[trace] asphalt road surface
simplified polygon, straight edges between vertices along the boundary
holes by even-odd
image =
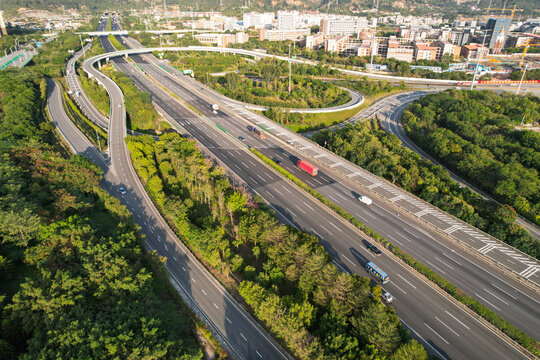
[[[227,130],[231,137],[226,136],[216,125],[229,125],[225,122],[217,123],[222,120],[233,121],[228,115],[221,112],[216,115],[211,113],[209,103],[185,89],[171,88],[175,93],[198,108],[207,116],[208,120],[202,120],[187,110],[159,86],[150,81],[131,64],[127,64],[120,69],[131,77],[139,88],[150,93],[155,103],[172,118],[176,125],[184,129],[211,151],[236,174],[246,181],[251,188],[265,198],[283,220],[305,231],[315,234],[343,270],[367,275],[363,268],[365,262],[374,258],[366,249],[358,232],[298,189],[261,164],[247,152],[243,142],[237,140],[229,128]],[[433,289],[397,261],[385,254],[375,260],[391,277],[391,282],[384,288],[396,296],[395,307],[402,320],[413,330],[430,351],[444,358],[520,358],[521,355],[462,309]],[[152,76],[158,76],[159,70],[138,56],[133,56],[133,60]],[[166,79],[158,78],[158,82],[170,87]],[[273,149],[272,145],[267,145],[269,149]]]
[[[202,112],[209,119],[223,128],[235,139],[243,137],[246,145],[256,148],[269,157],[281,160],[281,166],[296,176],[381,234],[463,290],[468,294],[535,338],[539,336],[537,330],[540,326],[540,303],[535,292],[519,283],[512,277],[507,275],[472,256],[440,236],[437,232],[421,223],[414,223],[408,218],[401,218],[391,205],[384,202],[377,202],[368,207],[356,200],[359,194],[365,194],[365,187],[343,182],[324,171],[320,171],[317,177],[313,178],[296,168],[296,161],[301,155],[268,139],[261,141],[248,132],[246,123],[239,122],[221,111],[216,115],[211,112],[211,103],[203,99],[195,93],[197,84],[192,86],[184,76],[171,80],[167,73],[143,60],[150,56],[144,56],[132,56],[133,60],[151,76]],[[287,210],[293,214],[302,216],[301,210],[296,211],[297,205]],[[237,166],[233,157],[226,163],[234,170]],[[205,133],[198,136],[194,135],[200,142],[209,135]],[[185,127],[191,120],[179,123]],[[157,88],[156,84],[151,84],[150,89]],[[242,177],[249,183],[250,179]],[[224,135],[219,130],[217,134]],[[404,99],[412,98],[407,95]]]
[[[105,176],[106,188],[121,201],[132,213],[136,222],[140,225],[147,238],[146,246],[150,250],[155,250],[162,256],[167,258],[167,268],[170,273],[173,284],[186,300],[217,335],[234,357],[245,359],[285,359],[290,358],[245,310],[241,307],[197,260],[173,233],[156,210],[133,170],[124,139],[126,133],[125,120],[125,112],[122,93],[116,84],[91,67],[85,67],[85,70],[99,78],[109,91],[112,111],[110,133],[109,131],[111,165]],[[119,191],[120,186],[128,191],[122,196]],[[125,65],[121,59],[117,64],[120,69]]]

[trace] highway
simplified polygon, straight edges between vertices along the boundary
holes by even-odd
[[[49,78],[47,78],[47,107],[52,119],[53,123],[59,131],[68,144],[73,153],[82,155],[90,159],[95,164],[99,166],[105,173],[109,170],[107,161],[105,155],[99,152],[93,145],[70,120],[63,107],[62,100],[62,89],[56,82]]]
[[[290,358],[245,310],[241,307],[197,260],[167,226],[143,188],[132,167],[124,138],[126,134],[125,111],[121,90],[116,84],[86,63],[82,66],[87,72],[98,78],[105,86],[110,96],[112,113],[109,133],[110,145],[109,150],[111,162],[110,170],[106,173],[107,189],[120,200],[133,214],[134,219],[140,226],[147,239],[146,245],[149,250],[155,250],[161,255],[167,258],[167,268],[171,275],[172,282],[186,301],[217,336],[234,358],[246,359],[286,359]],[[127,194],[122,196],[117,189],[121,186],[127,190]],[[116,65],[121,68],[126,62],[120,58]],[[108,41],[102,37],[100,41]]]
[[[491,200],[497,202],[497,201],[483,191],[478,189],[441,164],[435,159],[424,151],[410,139],[408,137],[402,125],[402,115],[408,104],[415,99],[411,99],[410,101],[404,102],[393,108],[382,116],[381,117],[381,123],[386,131],[397,136],[401,140],[402,144],[420,155],[421,157],[429,160],[436,164],[440,165],[447,170],[452,178],[457,182],[469,188],[483,197]],[[532,236],[539,240],[540,240],[540,228],[526,219],[519,215],[517,216],[516,223],[526,228]]]
[[[203,99],[205,94],[196,91],[201,85],[184,76],[171,78],[168,73],[148,64],[139,56],[132,56],[133,60],[151,76],[202,112],[207,118],[225,128],[233,138],[244,137],[247,145],[256,148],[269,157],[281,159],[283,167],[359,219],[419,260],[512,323],[534,337],[538,337],[537,329],[540,324],[539,302],[537,293],[522,285],[513,278],[481,261],[467,252],[463,251],[424,223],[397,216],[392,203],[376,201],[371,207],[366,207],[354,198],[359,194],[371,193],[372,189],[366,189],[369,183],[359,184],[347,182],[335,177],[327,166],[316,178],[312,178],[295,167],[295,160],[303,155],[268,138],[262,142],[251,135],[247,129],[248,122],[239,122],[237,117],[233,118],[221,113],[219,118],[210,112],[211,102]],[[422,94],[403,94],[398,96],[403,102]],[[291,208],[291,213],[301,214]],[[441,221],[434,217],[432,221]],[[232,168],[239,165],[231,164]],[[171,71],[170,67],[162,65]],[[378,191],[387,191],[382,188]]]
[[[87,43],[84,50],[82,49],[75,53],[68,61],[66,65],[66,73],[65,77],[68,86],[72,92],[75,100],[86,116],[90,119],[97,125],[104,129],[108,129],[109,124],[109,119],[98,110],[94,105],[82,88],[76,73],[75,66],[78,59],[83,55],[84,51],[88,51],[91,47],[91,43]]]
[[[187,131],[224,163],[237,175],[246,181],[251,188],[265,198],[283,220],[295,226],[318,236],[323,244],[343,270],[366,275],[363,266],[367,259],[373,259],[372,254],[366,250],[357,231],[330,212],[320,204],[261,164],[247,152],[243,143],[233,137],[224,137],[222,132],[212,123],[230,117],[220,112],[217,117],[211,113],[209,103],[182,89],[181,97],[200,108],[209,120],[201,119],[184,108],[169,94],[159,86],[151,82],[131,64],[125,73],[131,77],[139,88],[152,94],[153,100],[177,125]],[[397,299],[395,306],[400,316],[405,323],[422,337],[421,341],[433,353],[445,358],[520,358],[520,354],[454,303],[429,286],[397,261],[387,255],[383,255],[375,261],[390,274],[395,274],[387,288]],[[133,60],[147,71],[162,73],[136,55]]]

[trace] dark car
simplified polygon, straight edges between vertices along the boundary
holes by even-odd
[[[274,157],[274,158],[271,159],[277,164],[280,164],[282,161],[279,159]]]
[[[245,138],[241,136],[239,136],[238,139],[243,142],[245,141]]]
[[[369,243],[366,245],[368,249],[376,255],[380,255],[382,253],[381,250],[374,245],[370,243]]]

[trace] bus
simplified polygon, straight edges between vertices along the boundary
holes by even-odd
[[[372,274],[384,284],[388,283],[389,279],[388,275],[385,272],[372,262],[368,262],[366,265],[366,270]]]

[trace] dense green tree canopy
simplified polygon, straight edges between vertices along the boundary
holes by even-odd
[[[2,71],[0,75],[0,213],[0,357],[7,360],[19,358],[38,359],[60,358],[97,359],[113,358],[180,359],[202,359],[202,352],[193,334],[192,325],[164,285],[149,268],[152,263],[157,269],[160,265],[155,258],[144,256],[141,236],[129,213],[117,200],[105,193],[98,183],[103,175],[99,168],[81,156],[63,157],[58,151],[56,138],[42,111],[46,93],[43,76],[30,69]]]

